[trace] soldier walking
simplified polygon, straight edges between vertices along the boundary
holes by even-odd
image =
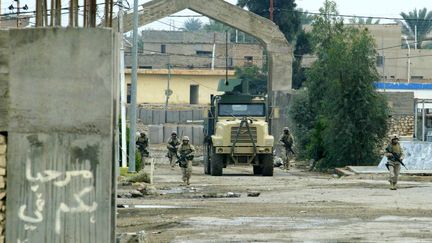
[[[192,172],[192,162],[195,154],[195,150],[194,146],[189,143],[189,137],[185,136],[182,138],[182,142],[178,150],[179,154],[179,160],[180,166],[182,170],[182,179],[185,184],[188,185],[190,184],[190,180]]]
[[[136,143],[137,146],[141,156],[141,165],[139,169],[140,170],[142,170],[144,168],[145,164],[145,158],[150,156],[149,155],[148,147],[149,145],[149,140],[146,133],[145,132],[141,132],[140,135],[137,140]]]
[[[290,166],[290,161],[294,153],[292,148],[293,144],[293,139],[291,135],[288,127],[286,127],[283,129],[283,133],[280,137],[279,141],[280,145],[284,146],[285,152],[285,157],[283,162],[284,168],[284,170],[289,170]]]
[[[176,160],[177,158],[177,151],[180,144],[180,141],[177,136],[177,132],[175,131],[174,130],[171,134],[171,136],[167,143],[167,150],[168,148],[167,156],[169,159],[170,165],[172,169],[174,169]]]
[[[389,171],[390,190],[397,190],[397,182],[401,167],[401,161],[403,160],[404,154],[403,156],[403,151],[399,143],[399,137],[397,134],[393,134],[392,136],[391,134],[391,142],[387,147],[385,150],[385,156],[387,157],[388,161],[386,165]]]

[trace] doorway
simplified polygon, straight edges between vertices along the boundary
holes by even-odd
[[[190,85],[190,104],[198,104],[199,102],[199,85]]]

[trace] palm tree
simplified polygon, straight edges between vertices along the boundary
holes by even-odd
[[[192,32],[200,31],[202,27],[202,21],[196,18],[190,18],[185,21],[183,26],[183,30],[187,31]]]
[[[430,11],[428,12],[426,8],[423,8],[418,11],[415,9],[407,14],[408,13],[401,12],[400,14],[404,19],[401,23],[403,27],[403,33],[407,35],[413,39],[415,39],[415,30],[417,27],[417,46],[421,49],[422,43],[426,37],[432,29],[432,12]]]
[[[359,17],[355,17],[351,19],[350,18],[350,23],[354,24],[363,25],[368,25],[379,24],[380,22],[380,20],[379,19],[374,21],[374,18],[372,17],[363,18]]]

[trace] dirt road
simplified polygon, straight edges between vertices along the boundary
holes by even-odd
[[[348,177],[338,178],[330,175],[308,172],[297,169],[286,172],[276,168],[274,177],[252,176],[252,167],[230,167],[224,171],[225,175],[221,177],[213,177],[202,174],[203,167],[194,167],[192,185],[188,187],[180,186],[180,169],[172,170],[165,166],[156,169],[155,184],[159,195],[147,196],[142,199],[118,199],[119,203],[130,207],[118,209],[117,233],[145,231],[148,242],[305,242],[432,242],[432,184],[430,178],[417,178],[421,181],[401,181],[398,191],[390,191],[385,177],[371,178]],[[253,191],[261,192],[258,197],[248,197],[247,193]]]

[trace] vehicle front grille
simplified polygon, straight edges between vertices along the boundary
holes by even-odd
[[[248,130],[246,127],[242,127],[239,134],[237,141],[237,143],[252,143],[252,142],[249,135]],[[234,142],[236,138],[239,127],[232,127],[231,130],[231,143],[235,143]],[[257,141],[257,131],[256,127],[250,127],[250,131],[255,144]]]

